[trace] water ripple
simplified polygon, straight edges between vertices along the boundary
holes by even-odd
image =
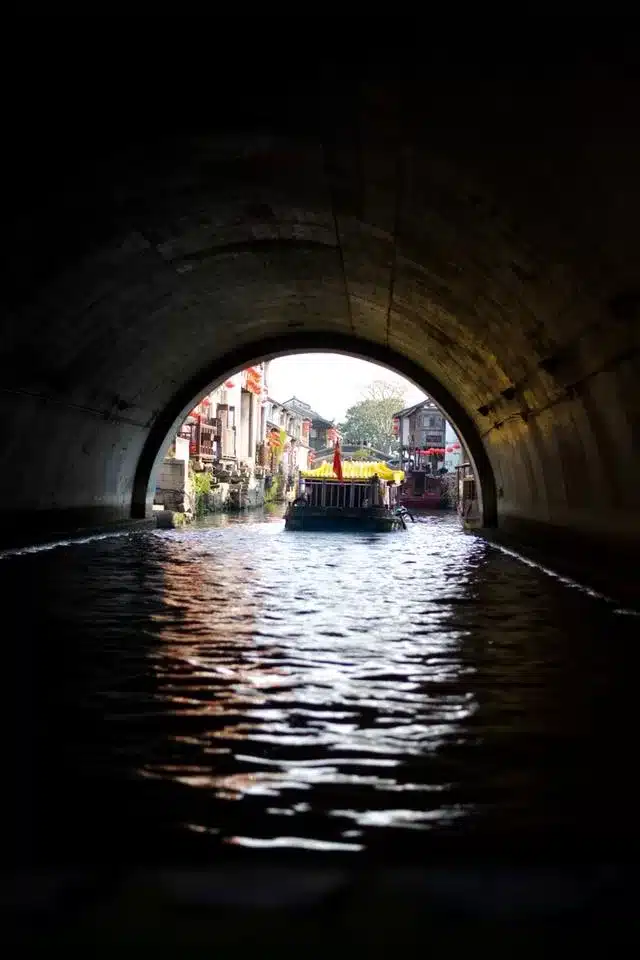
[[[30,679],[28,719],[16,690],[16,709],[22,717],[20,748],[50,758],[28,776],[41,849],[81,849],[88,836],[108,850],[192,842],[203,848],[297,849],[354,852],[399,849],[420,855],[420,843],[435,835],[552,835],[557,838],[594,835],[594,820],[611,828],[632,802],[611,785],[619,781],[616,753],[626,747],[636,652],[633,622],[596,595],[577,591],[545,571],[462,533],[450,515],[433,515],[398,535],[287,534],[279,517],[221,518],[187,531],[149,532],[6,556],[0,570],[5,596],[26,596],[14,669]]]

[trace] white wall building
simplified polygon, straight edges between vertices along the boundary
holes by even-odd
[[[191,457],[206,464],[224,460],[229,468],[243,466],[250,470],[255,469],[258,450],[265,437],[265,421],[262,410],[267,364],[259,364],[236,373],[204,397],[194,408],[186,419],[179,434],[189,440]]]
[[[298,413],[289,409],[284,405],[267,396],[264,404],[266,429],[268,434],[273,431],[274,438],[282,430],[286,435],[284,449],[277,448],[279,455],[278,460],[282,467],[282,473],[297,476],[299,471],[308,469],[309,461],[309,432],[310,422]]]
[[[156,493],[156,500],[164,504],[170,497],[176,501],[175,486],[186,486],[186,463],[183,469],[178,469],[178,462],[184,463],[185,454],[196,470],[212,473],[219,503],[231,507],[259,505],[264,499],[264,473],[266,421],[263,407],[268,366],[265,362],[236,373],[202,398],[186,418],[160,472]]]

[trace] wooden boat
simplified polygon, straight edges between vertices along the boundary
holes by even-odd
[[[285,528],[291,530],[352,530],[383,532],[406,528],[404,517],[395,512],[397,490],[404,477],[403,472],[390,469],[387,465],[381,462],[376,463],[344,462],[341,466],[341,480],[337,475],[332,465],[326,463],[315,469],[301,473],[296,499],[288,508],[285,518]]]
[[[399,502],[411,509],[443,509],[447,506],[441,477],[427,474],[425,470],[414,469],[408,471],[405,481],[399,493]]]

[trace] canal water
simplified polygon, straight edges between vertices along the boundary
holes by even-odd
[[[182,861],[273,855],[415,860],[483,851],[493,856],[626,856],[636,841],[635,767],[639,622],[638,617],[462,532],[450,514],[427,515],[403,532],[383,535],[286,532],[278,511],[213,519],[180,531],[150,531],[2,556],[4,693],[12,715],[5,732],[5,788],[12,813],[4,819],[3,848],[21,861]]]

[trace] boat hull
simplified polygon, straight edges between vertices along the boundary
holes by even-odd
[[[400,518],[387,511],[350,511],[328,508],[318,508],[291,506],[287,512],[285,519],[285,528],[294,531],[338,531],[351,532],[355,531],[376,532],[388,532],[403,528],[403,524]]]
[[[428,496],[414,496],[408,495],[399,497],[399,502],[404,506],[410,509],[447,509],[447,504],[445,498],[439,494]]]

